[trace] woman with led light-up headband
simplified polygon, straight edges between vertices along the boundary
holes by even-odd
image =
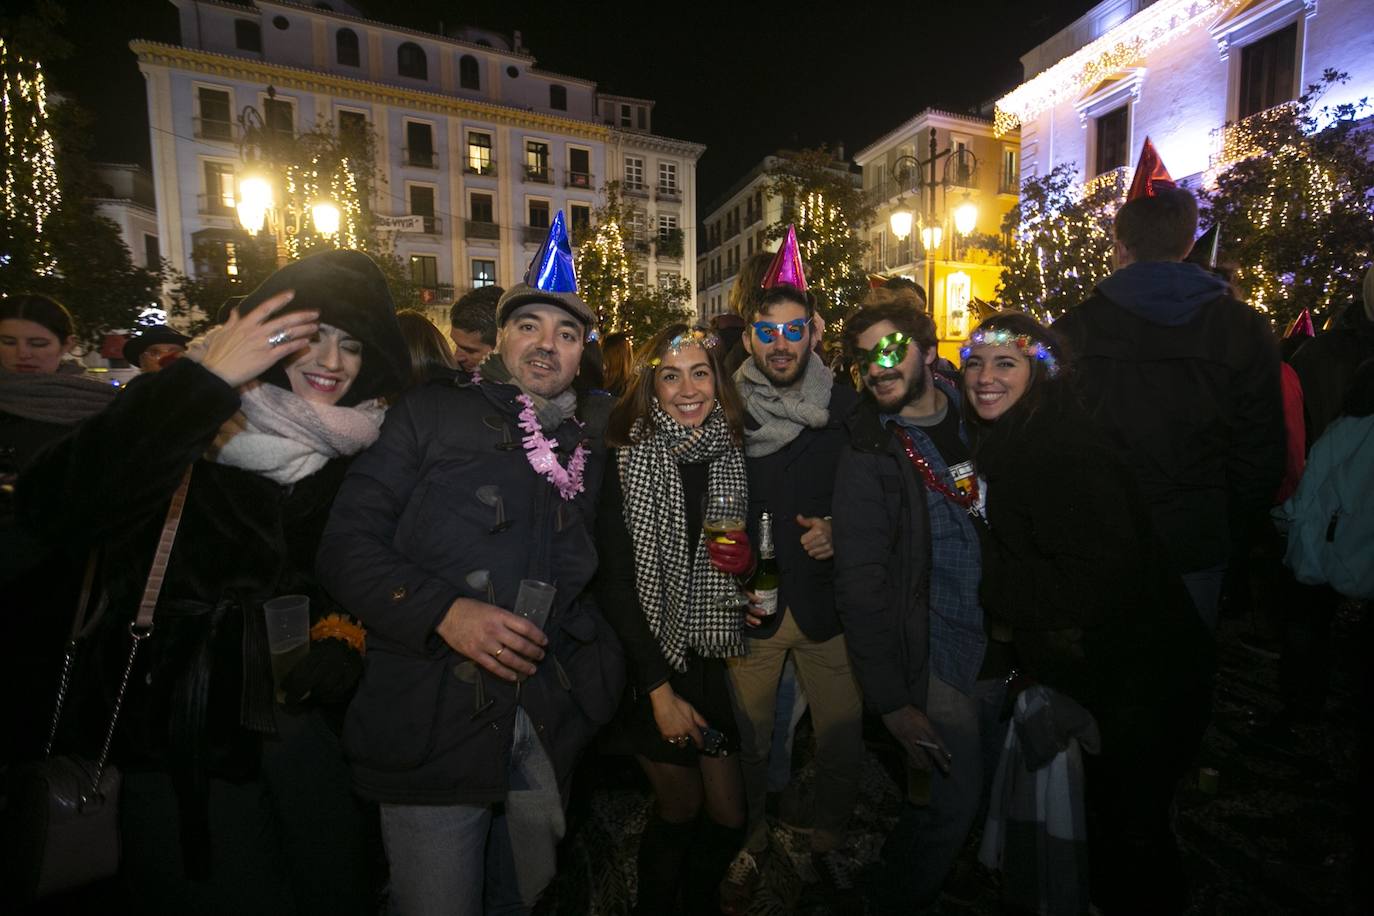
[[[1013,691],[1038,682],[1087,708],[1101,730],[1101,754],[1086,757],[1086,805],[1093,900],[1107,912],[1134,896],[1146,895],[1150,912],[1176,912],[1183,893],[1168,813],[1176,781],[1190,765],[1206,725],[1210,673],[1209,642],[1180,578],[1171,571],[1135,480],[1104,436],[1093,426],[1064,381],[1069,368],[1063,347],[1053,333],[1022,312],[1004,312],[981,323],[962,350],[964,391],[970,408],[976,461],[988,484],[980,596],[991,637],[1011,644],[1014,667],[1005,676]],[[1061,703],[1055,708],[1055,736],[1061,748],[1081,724],[1062,712],[1075,704]]]

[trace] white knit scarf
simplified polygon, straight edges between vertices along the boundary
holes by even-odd
[[[736,495],[747,500],[748,485],[743,454],[732,440],[723,409],[717,405],[700,428],[682,427],[655,402],[651,416],[636,421],[631,438],[637,444],[620,449],[618,467],[625,496],[625,518],[633,541],[637,591],[643,612],[667,662],[677,671],[686,671],[689,649],[709,658],[744,655],[739,590],[732,577],[711,567],[704,536],[699,539],[695,554],[689,560],[683,489],[678,465],[709,463],[707,496]]]
[[[350,407],[317,404],[273,384],[254,382],[240,388],[241,408],[220,430],[205,457],[213,462],[236,467],[264,476],[281,485],[292,484],[317,472],[331,459],[357,454],[377,440],[386,409],[375,399]]]

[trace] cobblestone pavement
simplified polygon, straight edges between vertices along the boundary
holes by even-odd
[[[1360,720],[1360,680],[1371,658],[1367,629],[1360,631],[1358,606],[1346,605],[1335,619],[1332,691],[1323,716],[1311,723],[1284,730],[1270,725],[1279,708],[1276,662],[1251,653],[1238,642],[1244,622],[1223,619],[1220,634],[1220,665],[1212,720],[1198,764],[1217,771],[1216,792],[1204,792],[1195,778],[1184,785],[1177,797],[1177,828],[1192,889],[1192,914],[1359,913],[1351,900],[1350,879],[1355,867],[1352,835]],[[563,852],[563,865],[545,910],[562,914],[620,914],[629,911],[633,898],[634,858],[649,803],[631,764],[613,758],[597,761],[599,787],[592,793],[590,807]],[[845,857],[859,889],[841,894],[819,880],[810,866],[806,835],[771,819],[771,854],[752,915],[864,913],[864,867],[874,863],[899,801],[897,786],[874,752],[865,757],[859,804]],[[939,910],[951,916],[979,916],[999,913],[996,878],[973,863],[972,843]],[[792,789],[804,799],[813,773],[803,759]]]

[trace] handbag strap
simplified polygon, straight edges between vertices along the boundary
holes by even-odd
[[[194,464],[187,467],[169,505],[136,618],[128,627],[131,639],[130,650],[115,698],[106,735],[94,767],[91,789],[81,798],[81,803],[99,795],[99,787],[108,759],[140,643],[152,634],[155,609],[164,581],[169,559],[182,516]],[[66,656],[50,737],[44,754],[50,754],[64,702],[69,680],[73,645],[84,623],[79,620],[73,631],[73,641]],[[78,617],[84,618],[94,573],[95,555],[91,554],[82,588],[82,607],[78,609]]]

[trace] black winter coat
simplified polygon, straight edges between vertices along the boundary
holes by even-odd
[[[167,768],[183,776],[249,779],[256,775],[262,736],[274,732],[274,693],[261,602],[283,594],[308,594],[314,619],[337,608],[318,585],[313,572],[315,549],[348,461],[339,458],[292,486],[282,486],[261,475],[199,459],[219,429],[239,408],[238,392],[196,362],[182,359],[160,372],[136,378],[110,407],[85,422],[23,474],[18,494],[18,509],[26,525],[84,546],[103,546],[102,581],[111,606],[98,635],[96,657],[78,672],[81,683],[103,698],[113,692],[129,651],[126,627],[137,611],[169,502],[186,468],[194,463],[192,479],[155,617],[153,636],[144,642],[122,716],[117,758],[128,768]],[[103,733],[109,708],[92,698],[81,717],[87,744]]]
[[[1302,345],[1293,356],[1290,362],[1300,379],[1302,387],[1306,440],[1309,449],[1331,422],[1343,413],[1344,401],[1356,371],[1363,362],[1374,358],[1374,326],[1357,301],[1348,306],[1342,325],[1324,333]]]
[[[781,577],[779,596],[779,612],[759,627],[748,631],[749,638],[760,639],[771,637],[781,624],[783,608],[793,615],[801,631],[811,640],[820,643],[840,634],[841,628],[834,601],[834,560],[814,560],[801,546],[800,540],[805,531],[796,521],[796,516],[823,517],[832,516],[833,488],[840,456],[850,437],[843,423],[858,401],[854,390],[835,383],[831,392],[829,424],[819,429],[805,428],[785,447],[770,455],[746,459],[750,495],[749,532],[753,545],[759,545],[758,523],[763,511],[771,512],[774,543]],[[746,427],[754,421],[746,417]]]
[[[836,608],[845,634],[852,670],[858,679],[867,705],[881,715],[911,705],[924,710],[929,687],[929,585],[931,538],[925,490],[896,438],[880,424],[877,407],[871,396],[863,395],[846,421],[851,440],[841,453],[832,504]]]
[[[1204,696],[1211,668],[1211,641],[1178,574],[1172,570],[1131,471],[1119,460],[1110,444],[1061,388],[1030,416],[1011,411],[981,435],[975,458],[987,484],[988,533],[985,538],[980,599],[991,623],[1011,628],[1019,667],[1036,679],[1077,699],[1095,715],[1109,740],[1157,740],[1159,728],[1156,720],[1143,728],[1142,716],[1159,720],[1183,698]],[[1123,728],[1138,728],[1141,733],[1122,736]]]
[[[1118,455],[1135,474],[1177,571],[1185,573],[1225,564],[1235,544],[1245,544],[1249,528],[1265,519],[1285,469],[1285,437],[1277,344],[1263,317],[1242,302],[1223,296],[1201,307],[1185,324],[1171,325],[1146,321],[1097,292],[1054,324],[1054,330],[1066,337],[1075,361],[1074,382],[1091,418],[1106,432]]]
[[[369,629],[364,677],[345,721],[344,739],[359,793],[382,802],[412,804],[482,804],[504,800],[516,705],[524,707],[551,758],[565,794],[577,755],[615,711],[624,681],[624,661],[617,640],[584,591],[597,566],[591,530],[605,454],[594,448],[587,462],[584,492],[567,502],[527,461],[518,424],[518,388],[483,380],[479,385],[434,383],[408,392],[388,413],[378,442],[356,459],[340,491],[320,548],[318,568],[322,580]],[[519,686],[496,680],[450,648],[434,630],[460,596],[513,608],[520,580],[527,577],[557,584],[557,596],[545,629],[551,643],[537,673]],[[565,421],[554,434],[564,464],[585,433],[575,422]],[[493,594],[472,574],[486,570]]]

